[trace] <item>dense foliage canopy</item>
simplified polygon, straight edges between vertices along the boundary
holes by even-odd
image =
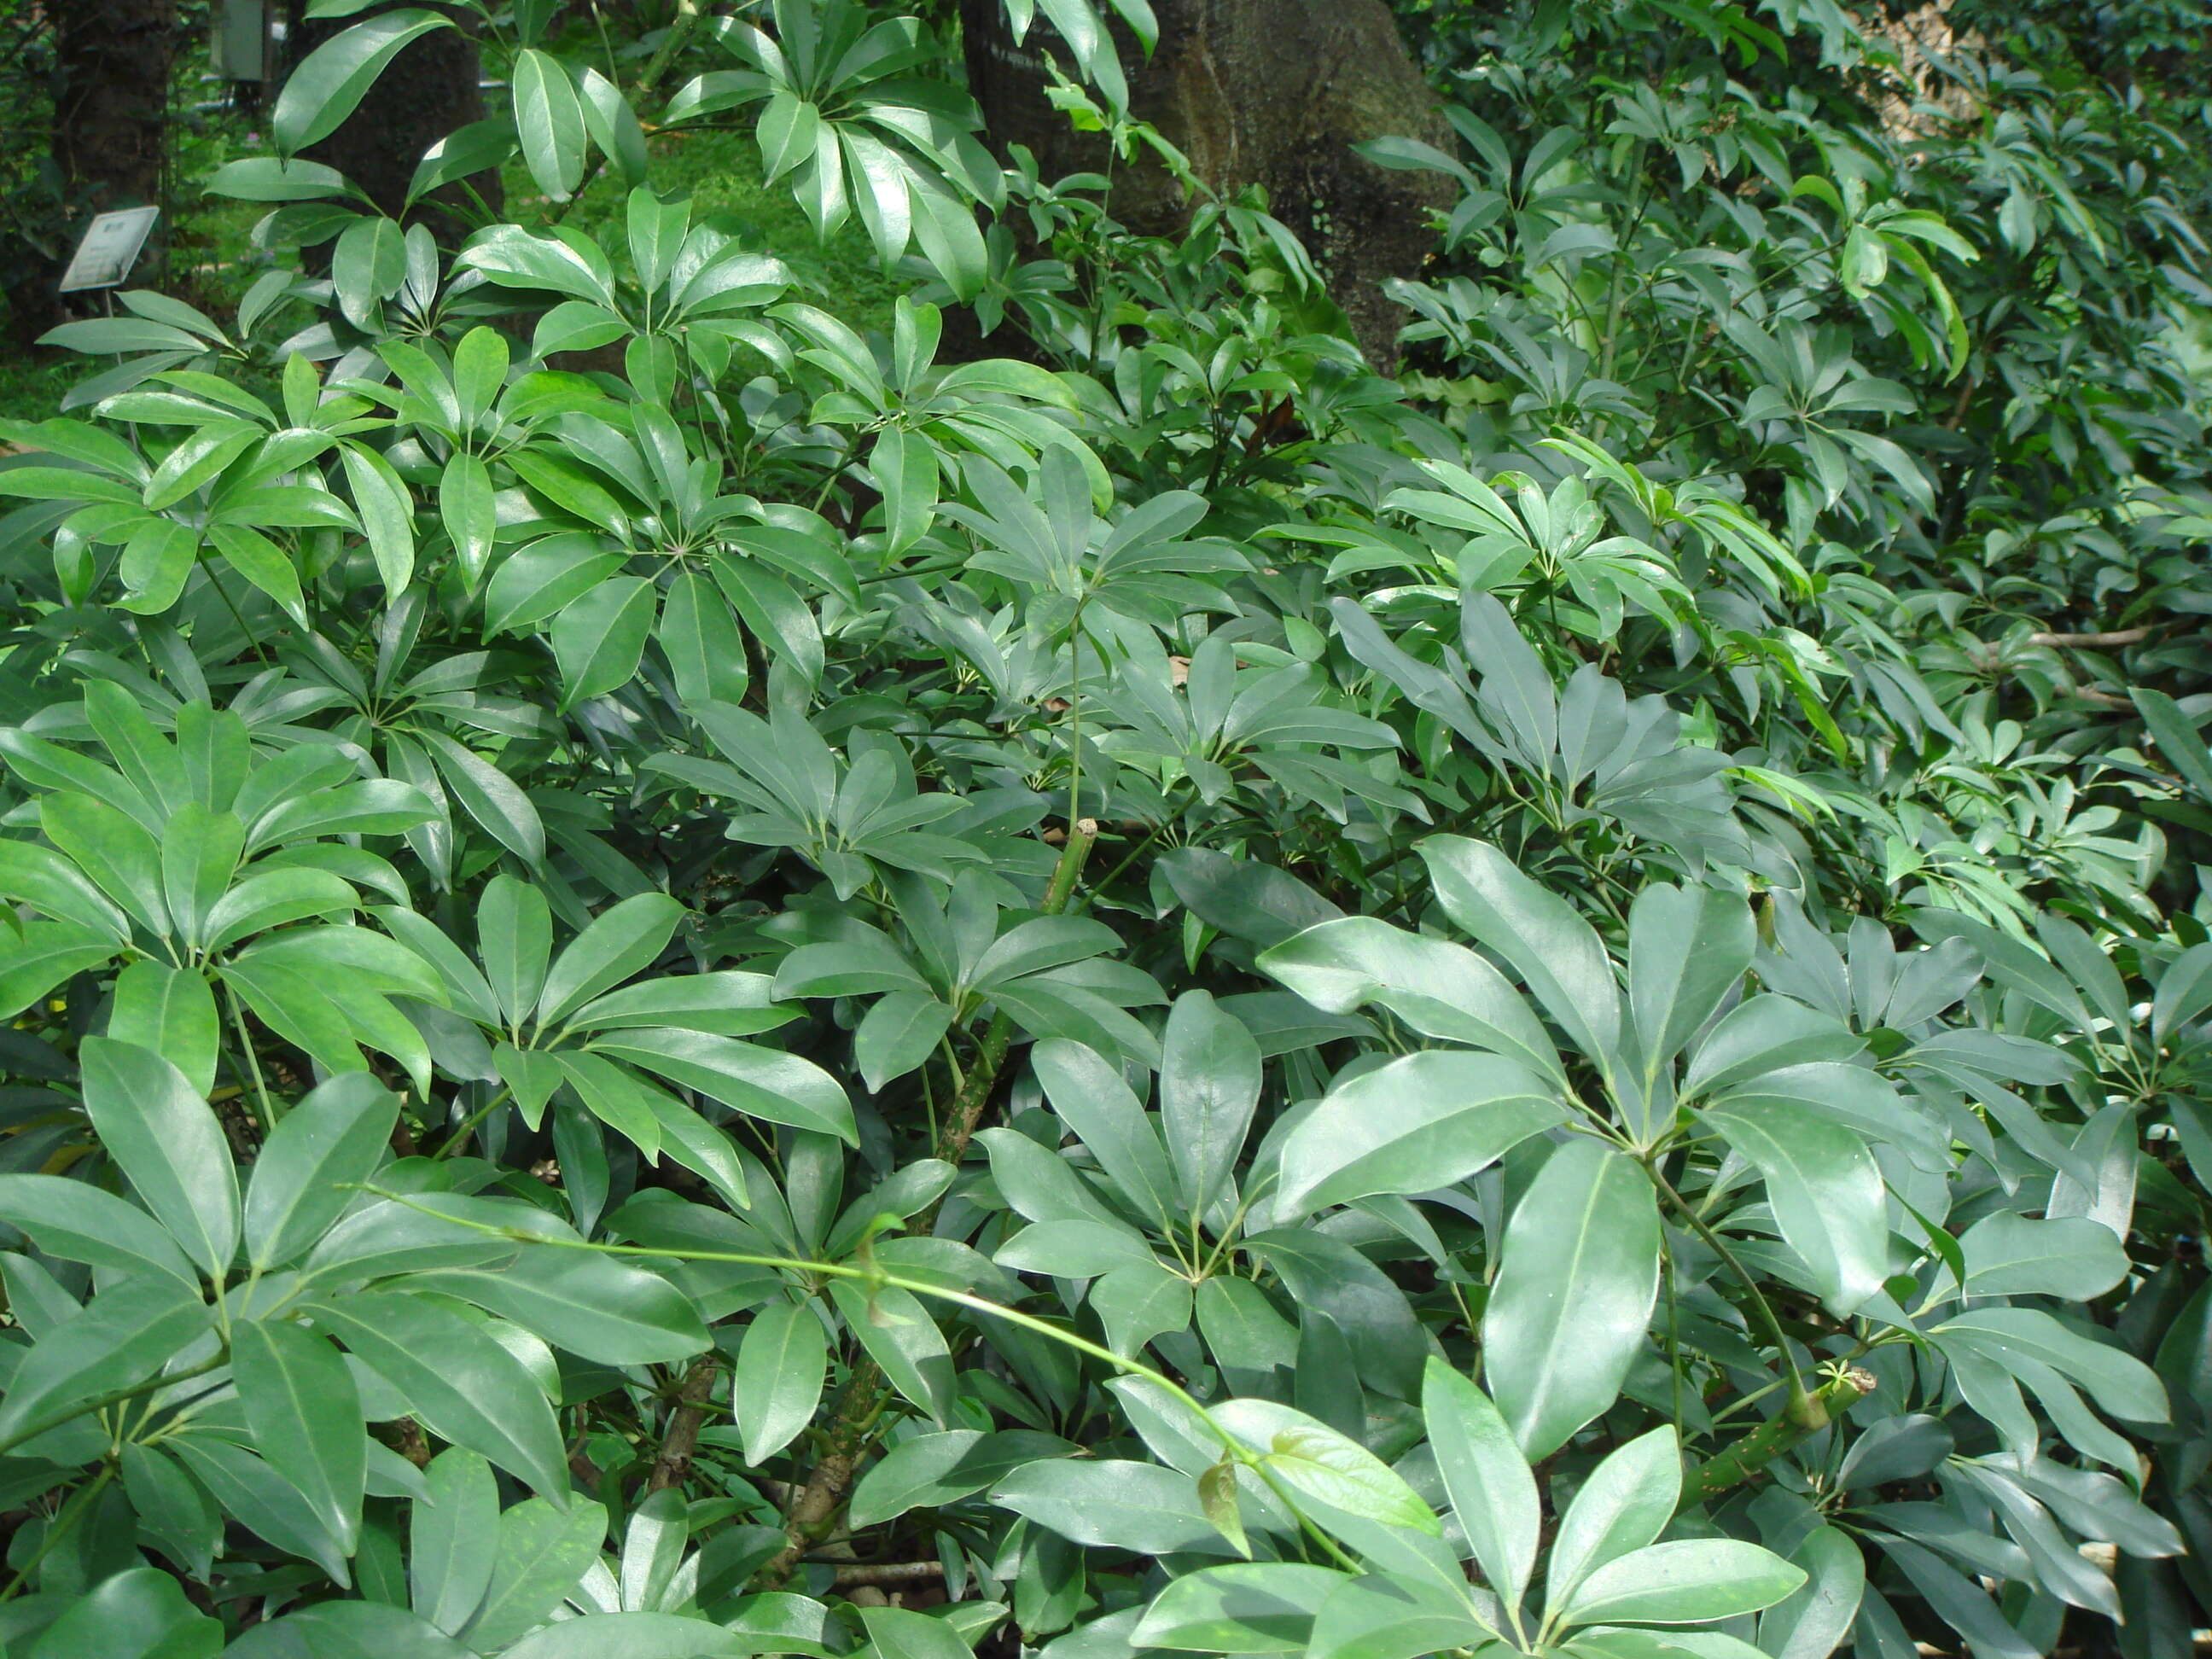
[[[964,1659],[973,1651],[1805,1659],[2101,1651],[2179,1659],[2212,1614],[2212,1288],[2199,1248],[2212,1170],[2212,707],[2195,619],[2209,612],[2203,112],[2180,70],[2074,54],[2057,8],[1966,7],[1941,54],[1823,0],[1436,0],[1400,8],[1461,144],[1378,138],[1372,159],[1451,181],[1394,380],[1359,356],[1321,269],[1259,199],[1200,199],[1182,238],[1128,232],[1105,173],[1055,179],[992,152],[933,9],[804,0],[694,12],[627,52],[524,3],[482,19],[512,95],[422,161],[422,194],[519,156],[548,204],[441,248],[295,153],[337,127],[405,42],[453,17],[317,0],[348,25],[297,68],[269,117],[276,153],[230,161],[210,187],[266,206],[266,268],[233,317],[143,290],[51,337],[101,362],[0,473],[0,1277],[1,1650],[45,1659],[682,1659],[717,1653]],[[907,288],[881,331],[818,307],[785,257],[653,182],[666,135],[738,125],[823,232],[854,222]],[[1103,29],[1151,30],[1145,0],[1006,0],[1125,167],[1153,155]],[[600,234],[563,223],[568,202],[606,177],[627,195]]]

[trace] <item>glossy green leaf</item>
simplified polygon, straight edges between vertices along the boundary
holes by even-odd
[[[1594,1140],[1577,1138],[1555,1148],[1516,1208],[1505,1231],[1501,1264],[1482,1321],[1486,1383],[1527,1456],[1541,1460],[1614,1401],[1644,1341],[1657,1287],[1661,1229],[1650,1181],[1633,1162]]]

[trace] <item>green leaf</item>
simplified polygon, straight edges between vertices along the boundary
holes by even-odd
[[[1213,1419],[1298,1493],[1358,1518],[1437,1535],[1442,1531],[1437,1516],[1405,1481],[1364,1447],[1306,1414],[1270,1401],[1237,1398],[1213,1407]]]
[[[1888,1271],[1888,1198],[1880,1170],[1864,1141],[1853,1130],[1780,1100],[1740,1099],[1706,1109],[1703,1117],[1760,1172],[1765,1182],[1770,1206],[1784,1238],[1808,1267],[1814,1289],[1835,1316],[1846,1318],[1878,1291]]]
[[[289,74],[270,118],[271,131],[280,149],[289,154],[321,141],[345,122],[396,55],[416,39],[436,29],[453,26],[453,19],[419,9],[403,9],[382,14],[347,28],[312,52]]]
[[[1672,1520],[1680,1503],[1681,1476],[1680,1449],[1671,1425],[1662,1425],[1610,1453],[1582,1485],[1559,1522],[1547,1571],[1546,1593],[1548,1605],[1565,1606],[1590,1571],[1654,1543]]]
[[[1054,1460],[1034,1462],[1013,1472],[991,1490],[991,1501],[1075,1543],[1155,1556],[1184,1551],[1229,1554],[1230,1546],[1201,1511],[1194,1477],[1152,1464],[1115,1459]]]
[[[72,1601],[25,1651],[27,1659],[77,1659],[95,1652],[104,1659],[196,1659],[216,1653],[224,1639],[221,1622],[198,1611],[174,1576],[142,1565],[108,1576]]]
[[[895,1607],[863,1607],[859,1612],[878,1659],[973,1659],[972,1650],[949,1620]]]
[[[2197,732],[2196,723],[2185,715],[2177,703],[2164,693],[2139,686],[2130,692],[2152,738],[2174,767],[2180,778],[2204,801],[2212,802],[2212,752]]]
[[[567,1492],[567,1461],[551,1409],[532,1372],[489,1335],[460,1316],[425,1299],[403,1293],[360,1292],[342,1299],[319,1299],[307,1305],[312,1316],[400,1395],[429,1429],[453,1443],[469,1448],[541,1492],[558,1495]]]
[[[380,1601],[331,1600],[314,1603],[253,1626],[222,1653],[222,1659],[470,1659],[469,1652],[405,1608]]]
[[[629,683],[635,675],[656,615],[657,596],[653,582],[644,577],[620,576],[605,580],[564,609],[553,623],[550,638],[563,684],[562,708],[609,693]]]
[[[756,1644],[739,1632],[727,1631],[702,1620],[654,1612],[597,1613],[550,1625],[507,1648],[501,1659],[608,1659],[617,1655],[623,1659],[720,1659],[720,1656],[751,1654]]]
[[[678,574],[669,586],[654,636],[667,657],[678,698],[686,705],[713,702],[738,702],[750,683],[744,644],[728,605],[715,586],[704,575],[688,570]]]
[[[539,190],[556,201],[565,201],[576,191],[583,175],[586,139],[584,111],[568,69],[559,61],[537,49],[525,49],[515,55],[510,83],[517,129],[525,161]]]
[[[951,1419],[956,1403],[957,1393],[951,1349],[923,1304],[909,1292],[890,1286],[868,1287],[851,1279],[833,1279],[829,1287],[831,1299],[848,1327],[899,1393],[942,1425]]]
[[[107,1031],[110,1037],[161,1054],[180,1071],[194,1091],[204,1096],[214,1087],[220,1037],[214,998],[204,977],[199,972],[172,968],[149,958],[127,965],[116,978]]]
[[[1077,1042],[1056,1038],[1036,1044],[1030,1063],[1055,1113],[1080,1137],[1128,1203],[1154,1221],[1166,1225],[1174,1215],[1174,1177],[1157,1128],[1121,1075],[1095,1050]]]
[[[40,1250],[59,1258],[126,1272],[151,1271],[171,1277],[197,1292],[199,1273],[167,1232],[147,1213],[127,1200],[75,1179],[40,1174],[0,1174],[0,1219],[26,1233]]]
[[[1556,1049],[1522,996],[1487,960],[1464,947],[1398,929],[1363,915],[1322,923],[1272,947],[1259,958],[1259,966],[1317,1007],[1344,1013],[1369,1002],[1385,1007],[1422,1035],[1463,1043],[1521,1060],[1542,1076],[1565,1082]]]
[[[1322,1603],[1340,1585],[1352,1582],[1348,1575],[1329,1568],[1273,1562],[1231,1564],[1206,1568],[1174,1578],[1146,1610],[1131,1639],[1139,1647],[1223,1654],[1296,1652],[1305,1647]]]
[[[1792,1562],[1808,1573],[1807,1582],[1789,1597],[1762,1613],[1758,1630],[1759,1649],[1777,1659],[1826,1659],[1850,1633],[1863,1598],[1867,1572],[1865,1558],[1856,1540],[1836,1526],[1823,1525],[1810,1531],[1792,1553]]]
[[[1737,896],[1715,888],[1677,888],[1656,884],[1643,890],[1632,908],[1629,925],[1628,986],[1632,1023],[1648,1079],[1674,1058],[1751,968],[1756,939],[1751,908]]]
[[[1262,1085],[1261,1050],[1248,1028],[1202,989],[1179,996],[1170,1012],[1163,1039],[1159,1094],[1162,1127],[1182,1203],[1192,1215],[1203,1215],[1231,1181],[1256,1109]]]
[[[474,820],[503,846],[532,866],[543,863],[546,849],[545,829],[537,809],[521,787],[496,765],[445,733],[425,728],[419,735],[447,789]]]
[[[1317,1613],[1308,1652],[1313,1659],[1416,1659],[1463,1649],[1483,1653],[1498,1644],[1497,1632],[1476,1615],[1466,1593],[1407,1573],[1376,1571],[1336,1588]]]
[[[261,1455],[304,1497],[319,1520],[349,1554],[359,1530],[366,1474],[366,1440],[359,1398],[347,1364],[326,1340],[290,1322],[252,1321],[236,1325],[232,1332],[231,1367],[247,1425]]]
[[[1729,1539],[1700,1539],[1653,1545],[1618,1558],[1590,1571],[1558,1615],[1564,1622],[1574,1625],[1616,1623],[1701,1624],[1755,1612],[1784,1600],[1806,1582],[1806,1572],[1759,1546]]]
[[[538,1018],[550,1024],[566,1018],[585,1002],[637,974],[659,958],[684,913],[682,904],[663,894],[647,893],[624,899],[599,915],[563,951],[547,974],[538,1000]]]
[[[1394,1060],[1331,1090],[1282,1142],[1279,1214],[1301,1214],[1374,1194],[1425,1193],[1450,1187],[1481,1170],[1527,1138],[1564,1121],[1567,1113],[1552,1088],[1516,1061],[1488,1055],[1431,1050]]]
[[[1037,1460],[1071,1456],[1079,1449],[1072,1443],[1038,1431],[1020,1430],[986,1434],[971,1429],[915,1436],[895,1445],[860,1478],[847,1510],[855,1527],[873,1527],[916,1508],[944,1506],[975,1494]]]
[[[1613,969],[1596,935],[1562,898],[1534,883],[1491,844],[1442,836],[1424,842],[1419,848],[1445,912],[1480,943],[1512,966],[1553,1018],[1601,1066],[1610,1065],[1620,1047],[1621,1018],[1620,994]]]
[[[169,1442],[172,1449],[227,1516],[285,1553],[313,1562],[342,1587],[349,1583],[348,1562],[336,1539],[322,1528],[305,1499],[265,1462],[243,1447],[215,1437],[182,1436]]]
[[[877,999],[854,1031],[854,1063],[869,1091],[878,1091],[891,1080],[920,1068],[933,1054],[951,1024],[955,1011],[931,993],[896,990]]]
[[[411,1603],[431,1623],[451,1632],[463,1630],[480,1604],[495,1571],[500,1495],[495,1475],[482,1455],[455,1447],[441,1453],[425,1470],[423,1493],[416,1499],[410,1518]]]
[[[6,956],[0,959],[0,1018],[11,1018],[79,973],[101,965],[114,957],[118,947],[114,939],[72,923],[35,921],[23,924],[8,942]]]
[[[1426,1364],[1421,1401],[1424,1425],[1454,1514],[1489,1584],[1507,1605],[1517,1605],[1525,1595],[1537,1552],[1542,1516],[1534,1478],[1498,1408],[1468,1380],[1432,1355]]]
[[[359,1195],[350,1188],[368,1178],[383,1161],[398,1118],[399,1098],[368,1073],[349,1073],[327,1079],[292,1108],[270,1133],[254,1164],[243,1208],[243,1236],[249,1260],[257,1269],[282,1266],[313,1247]]]
[[[235,1168],[221,1127],[198,1092],[174,1066],[149,1050],[107,1038],[87,1038],[82,1051],[86,1109],[104,1146],[155,1217],[205,1273],[220,1277],[237,1251],[240,1235],[240,1198]]]
[[[811,1419],[819,1404],[827,1371],[828,1344],[822,1322],[811,1304],[776,1302],[759,1310],[750,1322],[738,1348],[732,1392],[736,1417],[744,1440],[744,1455],[748,1465],[759,1466],[790,1443]]]
[[[1577,1138],[1555,1148],[1516,1206],[1505,1231],[1499,1270],[1484,1314],[1482,1329],[1486,1380],[1491,1392],[1531,1461],[1547,1456],[1613,1402],[1644,1341],[1657,1288],[1660,1228],[1652,1185],[1637,1164],[1595,1140]]]
[[[594,1039],[593,1050],[629,1060],[741,1112],[765,1121],[832,1135],[855,1145],[859,1135],[850,1102],[833,1077],[811,1062],[781,1051],[704,1032],[672,1030],[626,1031]]]
[[[515,1261],[495,1269],[455,1269],[424,1272],[410,1279],[410,1288],[458,1297],[531,1330],[556,1347],[604,1364],[617,1366],[672,1364],[689,1358],[709,1346],[708,1334],[690,1299],[669,1280],[639,1267],[586,1251],[547,1246],[525,1249]]]
[[[160,1371],[179,1352],[210,1328],[211,1311],[192,1288],[167,1276],[127,1279],[101,1291],[78,1313],[44,1334],[16,1366],[4,1401],[0,1401],[0,1438],[12,1437],[108,1393],[137,1385]]]
[[[482,1652],[497,1650],[543,1622],[575,1588],[586,1571],[598,1562],[607,1525],[606,1512],[599,1504],[576,1500],[563,1512],[541,1498],[532,1497],[504,1510],[499,1516],[497,1548],[482,1603],[462,1631],[472,1646]]]
[[[2070,1302],[2091,1302],[2118,1285],[2133,1270],[2127,1252],[2109,1227],[2084,1217],[2034,1220],[2011,1212],[1999,1211],[1974,1224],[1958,1241],[1966,1269],[1963,1291],[1970,1296],[2005,1297],[2042,1294]]]

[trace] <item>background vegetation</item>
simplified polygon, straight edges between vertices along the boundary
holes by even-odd
[[[2194,4],[1844,11],[1830,0],[1403,0],[1396,21],[1452,135],[1419,109],[1362,150],[1436,196],[1434,253],[1394,280],[1402,360],[1362,356],[1326,220],[1200,173],[1174,234],[1139,234],[1117,204],[1185,163],[1128,88],[1221,15],[1203,3],[397,8],[315,0],[316,40],[264,107],[169,122],[182,192],[161,278],[60,323],[14,380],[0,535],[0,1643],[33,1659],[410,1659],[1194,1653],[1669,1659],[2186,1655],[2212,1614],[2212,1283],[2202,1258],[2212,1157],[2212,686],[2206,682],[2207,59]],[[956,43],[986,25],[1021,35],[1096,163],[1062,176],[993,141]],[[483,107],[387,191],[310,156],[439,112],[402,54],[425,41],[480,55]]]

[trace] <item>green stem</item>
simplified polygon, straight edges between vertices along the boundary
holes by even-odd
[[[455,1154],[489,1115],[509,1099],[512,1091],[503,1085],[487,1104],[465,1121],[432,1156],[433,1161],[442,1160]]]
[[[92,1481],[72,1495],[48,1526],[35,1551],[0,1593],[0,1601],[9,1601],[18,1595],[52,1549],[74,1529],[82,1515],[114,1475],[112,1464],[105,1466]]]
[[[1780,1419],[1802,1424],[1806,1433],[1825,1425],[1829,1419],[1814,1395],[1808,1390],[1786,1334],[1753,1276],[1745,1268],[1719,1235],[1679,1193],[1659,1169],[1656,1158],[1646,1158],[1644,1167],[1659,1190],[1746,1289],[1757,1320],[1778,1352],[1787,1375],[1790,1398]]]
[[[1206,1407],[1164,1372],[1037,1316],[944,1285],[885,1271],[876,1263],[862,1267],[774,1255],[731,1252],[681,1250],[551,1237],[433,1211],[408,1195],[369,1185],[360,1189],[473,1231],[515,1242],[628,1257],[757,1267],[813,1277],[858,1280],[872,1290],[896,1289],[1002,1321],[1161,1388],[1190,1410],[1220,1441],[1225,1455],[1249,1468],[1295,1514],[1305,1520],[1292,1496],[1263,1460],[1226,1429]],[[1314,1534],[1342,1567],[1357,1572],[1359,1564],[1323,1534]],[[841,1444],[833,1431],[832,1449]]]
[[[994,1012],[978,1046],[976,1056],[949,1109],[935,1155],[956,1165],[965,1153],[1003,1065],[1012,1038],[1012,1021],[1003,1007]],[[1041,908],[1043,914],[1056,915],[1065,911],[1097,834],[1096,821],[1086,819],[1073,822]]]
[[[235,991],[226,981],[223,989],[230,1018],[246,1061],[258,1103],[264,1133],[273,1131],[276,1123],[276,1116]]]
[[[1808,1397],[1809,1413],[1802,1417],[1793,1409],[1787,1409],[1741,1437],[1698,1468],[1685,1483],[1684,1504],[1705,1501],[1753,1479],[1780,1455],[1796,1445],[1873,1390],[1876,1381],[1870,1372],[1854,1367],[1842,1372]]]
[[[677,10],[660,46],[634,87],[632,98],[641,100],[651,95],[698,23],[700,14],[698,0],[677,0]]]
[[[171,1385],[211,1372],[227,1363],[227,1356],[219,1356],[183,1371],[162,1374],[146,1381],[83,1401],[41,1419],[0,1441],[0,1455],[81,1417],[96,1413]]]

